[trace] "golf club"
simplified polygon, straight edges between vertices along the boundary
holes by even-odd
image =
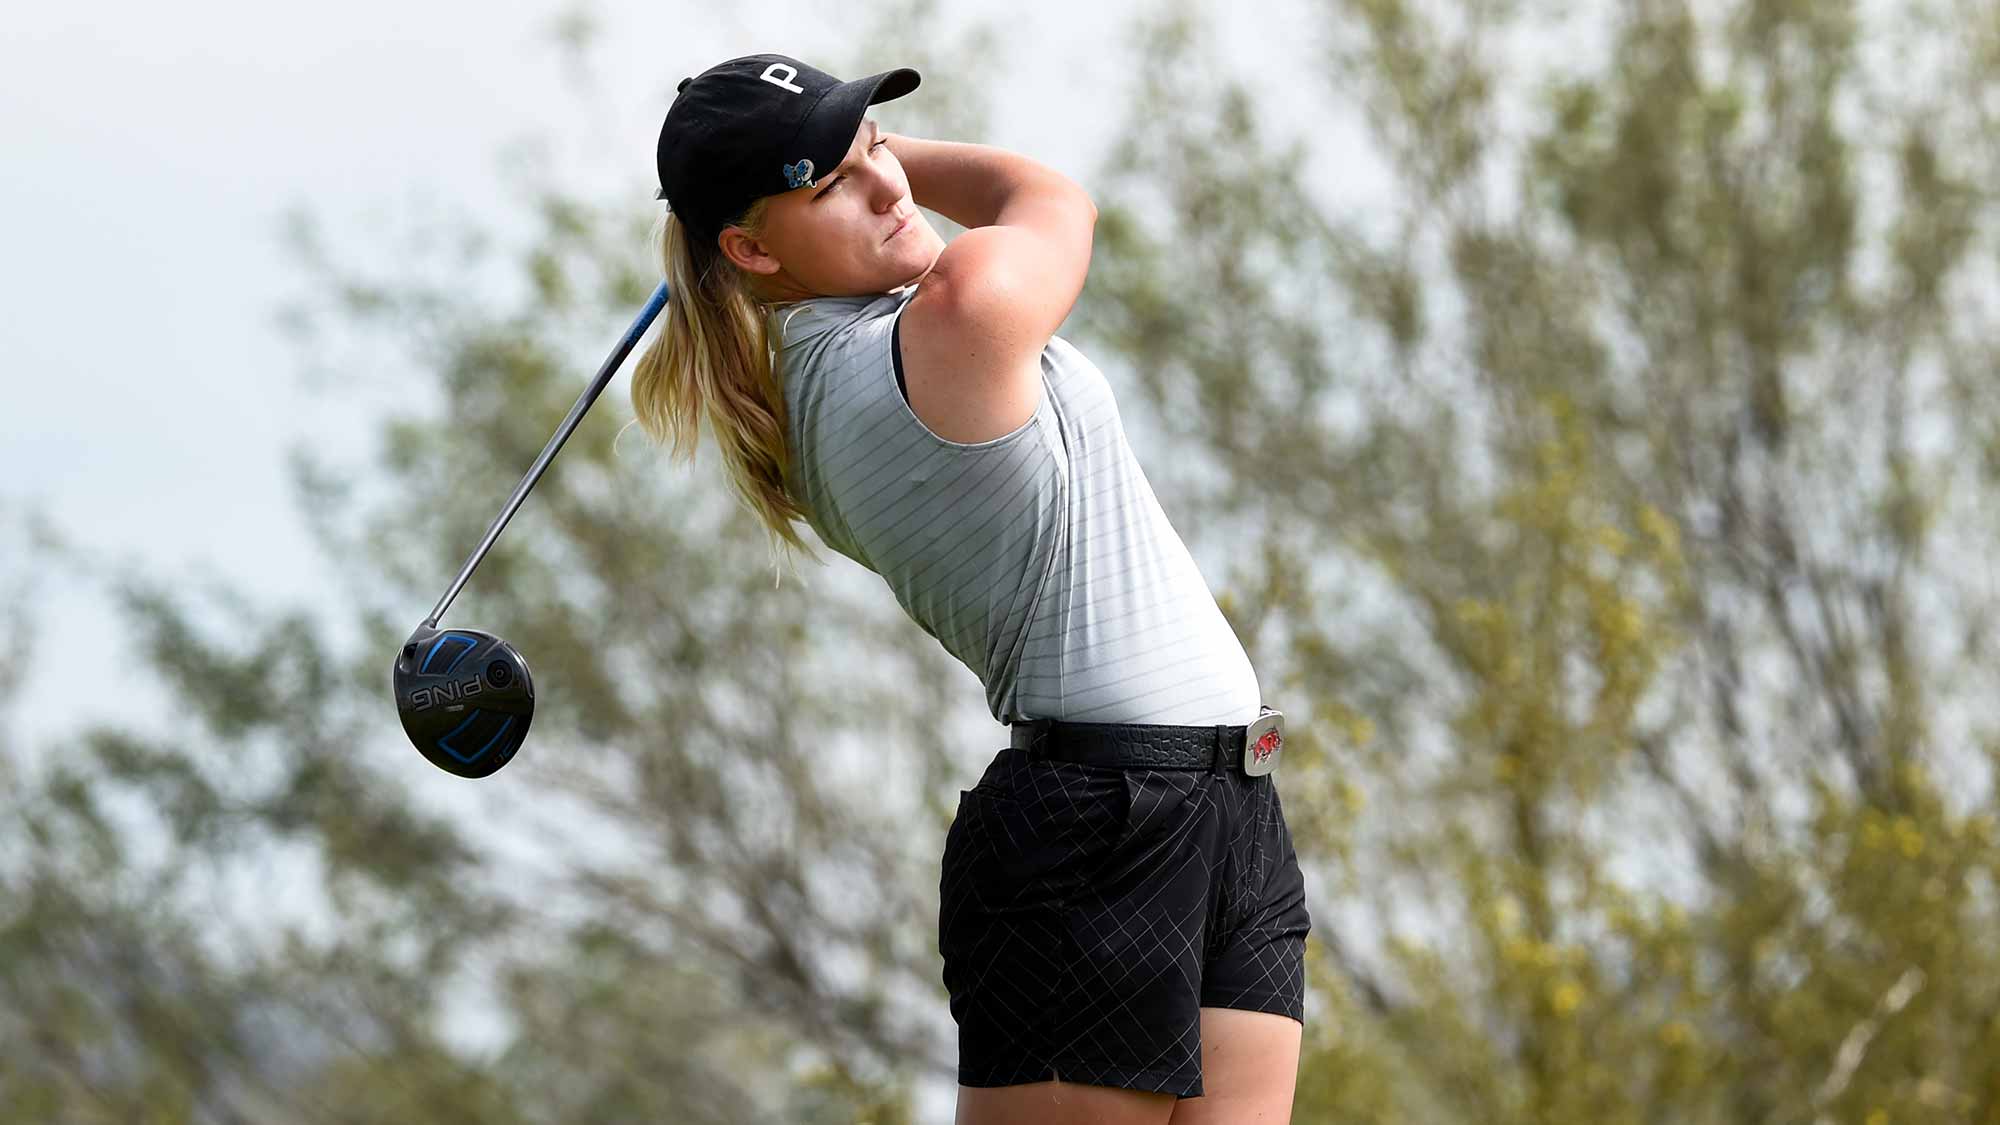
[[[398,712],[407,735],[429,762],[450,773],[467,778],[487,777],[511,760],[525,739],[534,708],[533,687],[526,662],[513,646],[493,633],[463,628],[439,629],[437,623],[576,426],[669,299],[668,286],[662,282],[557,429],[437,605],[400,648],[392,674]]]

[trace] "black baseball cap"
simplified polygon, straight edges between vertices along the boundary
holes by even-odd
[[[710,248],[723,227],[763,196],[809,186],[842,163],[869,106],[905,95],[918,87],[921,78],[914,69],[900,68],[845,82],[792,57],[776,54],[757,54],[729,60],[681,82],[661,128],[657,147],[658,197]]]

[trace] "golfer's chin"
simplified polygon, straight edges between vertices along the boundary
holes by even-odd
[[[927,274],[943,250],[943,241],[927,225],[920,231],[906,230],[903,235],[877,249],[871,260],[851,263],[847,269],[811,280],[794,278],[792,287],[802,289],[806,295],[859,296],[898,292],[916,283]]]
[[[926,225],[921,233],[922,237],[909,239],[915,245],[910,250],[900,251],[896,258],[897,268],[893,274],[898,279],[882,291],[887,292],[899,292],[917,284],[927,276],[944,249],[944,242]],[[906,237],[917,232],[906,232]]]

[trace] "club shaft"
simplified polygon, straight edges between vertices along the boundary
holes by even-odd
[[[662,282],[557,429],[426,621],[428,626],[435,626],[590,407],[608,384],[638,341],[665,306],[669,298],[668,285]]]

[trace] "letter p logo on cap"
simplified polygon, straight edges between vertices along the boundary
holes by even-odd
[[[773,63],[767,67],[759,77],[764,81],[796,94],[804,92],[802,88],[794,84],[792,80],[798,76],[795,68],[782,63]]]

